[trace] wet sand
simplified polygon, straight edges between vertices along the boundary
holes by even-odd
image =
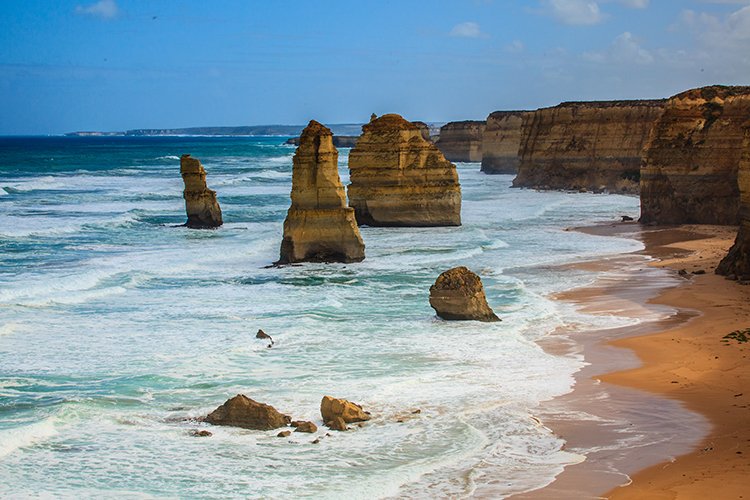
[[[566,440],[566,450],[586,454],[586,461],[568,467],[549,486],[514,498],[702,498],[712,494],[721,498],[742,498],[750,467],[750,392],[742,389],[750,380],[747,344],[722,341],[724,334],[750,327],[750,288],[713,275],[714,268],[734,240],[734,228],[707,226],[682,226],[678,228],[642,228],[636,224],[614,224],[581,229],[587,233],[639,238],[646,248],[643,252],[578,265],[601,274],[594,285],[560,294],[559,299],[573,302],[581,312],[642,319],[638,325],[603,331],[577,331],[574,325],[545,341],[543,347],[551,351],[582,354],[589,365],[577,374],[575,391],[545,404],[537,414],[545,425]]]

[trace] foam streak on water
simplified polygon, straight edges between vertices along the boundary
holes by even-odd
[[[0,495],[92,495],[103,492],[139,495],[277,497],[465,496],[488,475],[502,479],[501,495],[545,485],[564,465],[582,458],[561,450],[562,442],[530,417],[539,403],[569,391],[582,359],[547,354],[534,342],[562,325],[608,321],[579,314],[547,298],[551,293],[592,281],[591,273],[560,269],[559,264],[640,248],[636,242],[563,231],[568,226],[614,218],[637,210],[637,198],[509,190],[511,177],[479,174],[477,164],[459,164],[464,199],[461,228],[362,228],[367,257],[363,263],[264,268],[278,257],[283,219],[289,203],[292,149],[277,138],[151,138],[63,139],[0,139],[0,320],[0,478]],[[204,414],[240,391],[299,419],[310,419],[321,425],[318,408],[323,394],[360,401],[375,417],[366,427],[324,438],[316,445],[310,435],[275,438],[276,433],[212,427],[212,438],[193,438],[188,431],[205,425],[187,419]],[[439,273],[455,265],[467,265],[483,277],[489,302],[504,321],[492,324],[437,321],[428,303],[428,289]],[[216,231],[196,231],[176,226],[185,220],[177,157],[185,152],[201,159],[223,208],[225,225]],[[253,336],[260,327],[278,342],[271,350]],[[342,179],[346,179],[346,149],[341,152]]]

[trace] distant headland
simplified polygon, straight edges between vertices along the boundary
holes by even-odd
[[[299,136],[306,125],[256,125],[254,126],[223,126],[205,127],[171,128],[158,129],[154,128],[135,129],[123,131],[110,132],[100,131],[78,131],[66,133],[65,136],[74,137],[103,137],[126,136]],[[349,123],[347,124],[332,124],[327,126],[337,135],[360,135],[363,123]]]

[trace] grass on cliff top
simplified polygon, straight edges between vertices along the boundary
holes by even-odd
[[[726,335],[722,338],[722,342],[727,343],[731,340],[735,340],[739,343],[745,343],[750,341],[750,328],[746,328],[746,329],[734,331]]]

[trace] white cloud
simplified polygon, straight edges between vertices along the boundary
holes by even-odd
[[[106,19],[111,19],[115,17],[119,14],[119,10],[115,0],[100,0],[97,2],[89,5],[83,6],[80,5],[76,7],[76,13],[85,15],[89,15]]]
[[[505,45],[504,50],[510,53],[519,53],[524,51],[525,47],[524,43],[519,40],[514,40],[510,43]]]
[[[705,45],[712,48],[735,49],[745,50],[750,39],[750,5],[741,8],[722,19],[714,15],[687,10],[683,11],[677,24],[670,27],[676,31],[687,29]]]
[[[573,25],[592,25],[597,24],[603,21],[605,17],[596,1],[584,0],[547,0],[547,5],[551,14],[562,23]]]
[[[583,54],[584,59],[598,63],[621,64],[634,64],[643,65],[653,63],[655,59],[651,52],[642,47],[638,39],[629,32],[624,32],[616,37],[612,43],[605,51],[597,52],[587,52]]]
[[[454,37],[475,38],[484,38],[488,36],[482,32],[478,23],[469,21],[467,22],[459,23],[452,28],[449,35]]]

